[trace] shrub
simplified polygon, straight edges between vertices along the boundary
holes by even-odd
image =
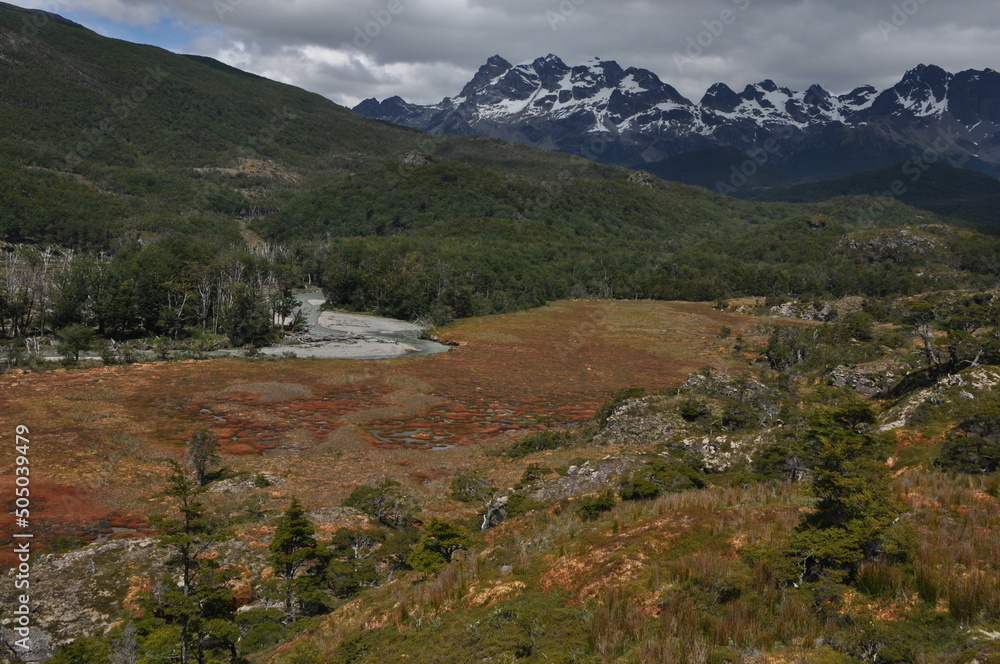
[[[539,463],[531,463],[525,469],[519,482],[519,486],[523,486],[535,481],[542,479],[546,476],[554,472],[552,469]]]
[[[773,370],[780,371],[785,371],[798,364],[803,363],[815,349],[815,342],[810,336],[810,331],[789,327],[776,327],[770,334],[764,356]]]
[[[874,318],[871,314],[861,311],[846,315],[841,324],[852,338],[862,342],[868,342],[874,340],[875,337]]]
[[[356,487],[343,502],[344,506],[356,508],[374,517],[384,524],[394,528],[403,527],[413,522],[413,517],[416,512],[416,506],[411,499],[399,490],[401,484],[395,480],[387,479],[376,487],[364,486]]]
[[[432,572],[447,564],[456,550],[467,548],[471,542],[464,531],[456,525],[446,521],[436,519],[432,519],[427,525],[424,534],[413,549],[407,561],[412,568],[419,571]]]
[[[251,626],[240,641],[240,649],[243,654],[250,654],[277,645],[287,640],[289,636],[289,630],[278,621],[264,621]]]
[[[477,472],[462,472],[455,476],[450,485],[453,498],[462,502],[471,503],[483,502],[497,491],[496,487],[492,486],[489,481]]]
[[[327,584],[337,598],[345,599],[353,596],[366,587],[377,585],[379,578],[378,568],[375,561],[371,559],[355,559],[349,560],[333,560],[327,565],[324,576]]]
[[[59,331],[58,336],[60,341],[58,349],[61,354],[72,362],[78,362],[80,353],[91,350],[96,345],[96,333],[92,328],[79,324],[73,324]]]
[[[528,497],[522,494],[513,493],[509,496],[506,505],[507,517],[514,517],[522,515],[530,511],[543,507],[543,504]]]
[[[623,482],[619,490],[620,497],[624,500],[638,500],[654,498],[664,493],[684,491],[688,489],[705,487],[705,483],[701,473],[677,459],[667,459],[659,457],[649,461],[636,471]]]
[[[57,653],[48,661],[57,664],[105,664],[109,662],[110,649],[105,641],[95,637],[81,637],[76,639],[69,644],[61,647]]]
[[[693,398],[689,398],[682,403],[679,410],[681,417],[686,421],[693,422],[709,414],[709,409],[704,403],[699,400]]]
[[[573,434],[566,430],[547,430],[530,434],[514,443],[506,452],[507,456],[514,458],[521,458],[540,451],[557,449],[571,445],[574,441]]]
[[[582,499],[578,504],[575,511],[578,516],[584,520],[591,520],[596,519],[599,515],[612,509],[616,504],[614,493],[610,490],[596,496],[592,496]]]
[[[1000,469],[1000,414],[988,413],[965,420],[956,429],[952,436],[943,444],[939,458],[935,462],[938,466],[959,472],[972,473],[992,473]]]
[[[751,463],[751,469],[755,477],[763,481],[799,481],[805,478],[810,472],[809,468],[812,461],[801,446],[793,442],[786,444],[767,445],[754,452]]]

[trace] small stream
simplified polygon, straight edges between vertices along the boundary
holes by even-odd
[[[395,357],[428,355],[448,351],[448,346],[419,337],[426,330],[418,325],[398,320],[360,314],[322,311],[325,295],[320,291],[309,290],[296,293],[300,310],[306,321],[307,331],[298,335],[301,341],[297,343],[286,343],[258,349],[263,355],[279,356],[291,353],[297,357],[314,358],[386,359]],[[241,354],[246,351],[227,350],[210,353],[225,355]]]
[[[403,321],[360,314],[322,311],[325,295],[319,290],[308,290],[295,293],[299,303],[299,308],[306,320],[306,331],[282,343],[255,349],[262,356],[331,359],[387,359],[396,357],[429,355],[449,351],[448,346],[420,337],[425,331],[423,327]],[[238,357],[247,355],[248,349],[225,349],[199,353],[203,357]],[[133,354],[146,360],[156,359],[158,353],[148,350],[135,350]],[[167,351],[167,358],[191,357],[190,351]],[[80,353],[81,359],[99,359],[98,353]],[[61,361],[61,356],[46,353],[44,359],[51,361]]]

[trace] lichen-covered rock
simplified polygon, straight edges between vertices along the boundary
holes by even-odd
[[[635,171],[629,175],[628,180],[630,183],[648,187],[652,187],[653,180],[653,176],[644,171]]]
[[[873,396],[885,392],[898,384],[907,373],[907,368],[897,361],[885,360],[855,366],[841,365],[830,371],[828,378],[830,385],[841,388],[848,388],[867,396]]]
[[[770,313],[772,316],[785,318],[793,318],[805,320],[814,320],[825,321],[834,319],[837,313],[835,308],[830,304],[824,304],[818,308],[813,304],[797,302],[792,301],[771,308]]]
[[[33,613],[34,624],[52,637],[54,644],[58,646],[84,634],[101,634],[117,620],[122,600],[126,597],[135,575],[164,564],[169,552],[156,546],[156,540],[149,538],[112,540],[99,545],[93,545],[64,554],[43,554],[33,561],[31,570]],[[7,581],[0,590],[0,601],[6,606],[13,604],[14,594],[13,583]]]
[[[31,575],[32,620],[34,628],[51,637],[53,646],[58,647],[82,635],[101,635],[121,618],[121,607],[134,604],[135,599],[148,589],[153,578],[161,575],[171,553],[152,538],[127,538],[92,545],[63,554],[42,554],[32,562]],[[257,574],[265,565],[264,552],[254,551],[244,542],[228,541],[220,544],[210,554],[221,566],[246,569],[250,566]],[[12,579],[0,584],[0,604],[12,606],[16,595]],[[10,628],[10,620],[5,618],[0,625]]]
[[[944,245],[941,240],[933,236],[924,229],[894,228],[854,233],[841,240],[838,244],[838,251],[849,254],[871,263],[889,261],[899,263],[906,261],[916,255],[922,255],[942,249]]]
[[[28,637],[23,636],[8,628],[0,628],[0,637],[5,645],[5,651],[8,647],[16,653],[18,659],[10,659],[7,652],[0,656],[0,662],[38,663],[46,661],[55,654],[57,648],[51,635],[44,630],[36,626],[31,626]]]
[[[627,474],[640,465],[638,459],[609,455],[599,460],[588,461],[578,466],[570,466],[565,475],[537,483],[534,488],[526,492],[529,498],[543,502],[558,500],[604,490],[616,486],[621,477]]]
[[[402,159],[402,163],[408,165],[425,165],[431,163],[431,160],[425,155],[418,152],[407,152]]]
[[[767,443],[768,437],[764,435],[727,435],[708,436],[685,439],[681,442],[688,450],[701,458],[707,472],[725,472],[733,468],[749,464],[755,452]]]
[[[674,398],[661,395],[653,395],[630,400],[615,410],[609,417],[604,428],[595,438],[595,443],[610,445],[646,445],[659,443],[688,433],[690,427],[678,414]]]
[[[993,367],[977,367],[943,378],[932,386],[911,393],[881,415],[879,431],[888,431],[909,426],[921,418],[926,410],[937,408],[950,410],[957,400],[976,400],[993,395],[1000,385],[1000,371]]]

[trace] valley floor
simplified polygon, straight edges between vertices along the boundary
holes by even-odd
[[[141,527],[163,486],[164,458],[181,458],[185,439],[202,427],[219,437],[224,465],[231,473],[267,473],[282,480],[271,489],[271,499],[279,502],[297,494],[311,510],[339,504],[353,486],[394,477],[426,503],[448,510],[447,487],[453,474],[481,460],[484,449],[509,441],[525,431],[581,422],[591,417],[610,392],[632,385],[658,389],[677,383],[705,365],[723,370],[740,365],[717,338],[721,326],[744,332],[759,321],[751,317],[722,313],[707,304],[587,300],[558,302],[530,311],[460,321],[439,331],[443,339],[459,344],[448,353],[385,360],[269,359],[214,358],[0,376],[0,425],[9,428],[23,423],[33,431],[33,491],[38,497],[34,524],[41,542],[66,535],[90,541],[115,529]],[[377,318],[322,313],[322,323],[348,325]],[[12,457],[6,457],[0,475],[12,481]],[[523,469],[510,463],[503,472],[515,479]],[[13,562],[10,544],[5,546],[2,562]]]

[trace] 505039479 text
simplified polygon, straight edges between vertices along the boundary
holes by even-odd
[[[12,534],[15,542],[14,553],[19,561],[14,577],[14,588],[21,592],[16,598],[11,628],[19,638],[12,645],[17,649],[23,651],[31,650],[30,641],[31,635],[30,582],[30,540],[34,535],[28,531],[30,515],[30,491],[29,428],[24,425],[17,425],[15,437],[15,485],[14,514],[17,531]]]

